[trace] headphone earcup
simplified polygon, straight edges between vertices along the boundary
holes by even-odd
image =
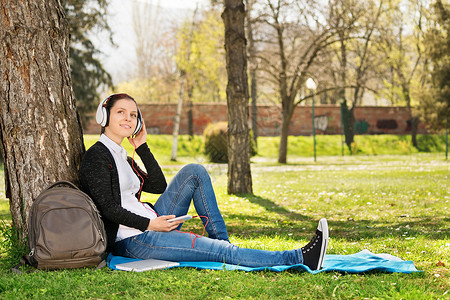
[[[136,135],[141,130],[143,125],[142,116],[139,108],[138,107],[138,112],[137,123],[135,131],[134,130],[133,135]]]
[[[108,114],[107,110],[104,106],[104,104],[109,98],[109,97],[100,102],[100,103],[97,109],[96,116],[96,122],[102,126],[103,127],[105,127],[107,125],[108,121]]]

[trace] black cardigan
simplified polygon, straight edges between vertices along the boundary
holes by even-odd
[[[121,198],[118,171],[113,157],[108,148],[102,142],[97,142],[86,152],[83,158],[79,172],[82,190],[91,197],[99,210],[102,217],[107,235],[107,251],[113,251],[119,224],[145,231],[149,225],[150,219],[135,214],[121,207]],[[160,167],[146,143],[136,148],[136,152],[142,160],[145,166],[147,173],[143,172],[131,158],[128,158],[128,162],[133,165],[133,172],[139,173],[138,177],[142,185],[142,179],[144,180],[142,190],[149,193],[160,194],[164,192],[167,186],[166,180]]]

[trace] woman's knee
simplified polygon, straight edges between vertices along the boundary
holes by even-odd
[[[181,169],[181,171],[189,173],[193,175],[202,176],[208,173],[206,169],[203,165],[199,164],[192,163],[185,166]]]

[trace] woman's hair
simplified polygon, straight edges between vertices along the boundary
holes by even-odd
[[[123,99],[127,99],[133,101],[137,106],[137,103],[134,98],[133,98],[129,95],[125,93],[116,93],[118,94],[113,94],[107,98],[107,99],[104,106],[107,112],[108,116],[108,120],[105,126],[101,128],[101,133],[103,134],[105,131],[105,127],[109,125],[109,118],[111,109],[115,104],[118,101]]]

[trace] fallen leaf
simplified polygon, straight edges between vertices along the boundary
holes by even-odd
[[[438,261],[440,262],[436,263],[436,266],[440,266],[445,267],[445,265],[442,261]]]

